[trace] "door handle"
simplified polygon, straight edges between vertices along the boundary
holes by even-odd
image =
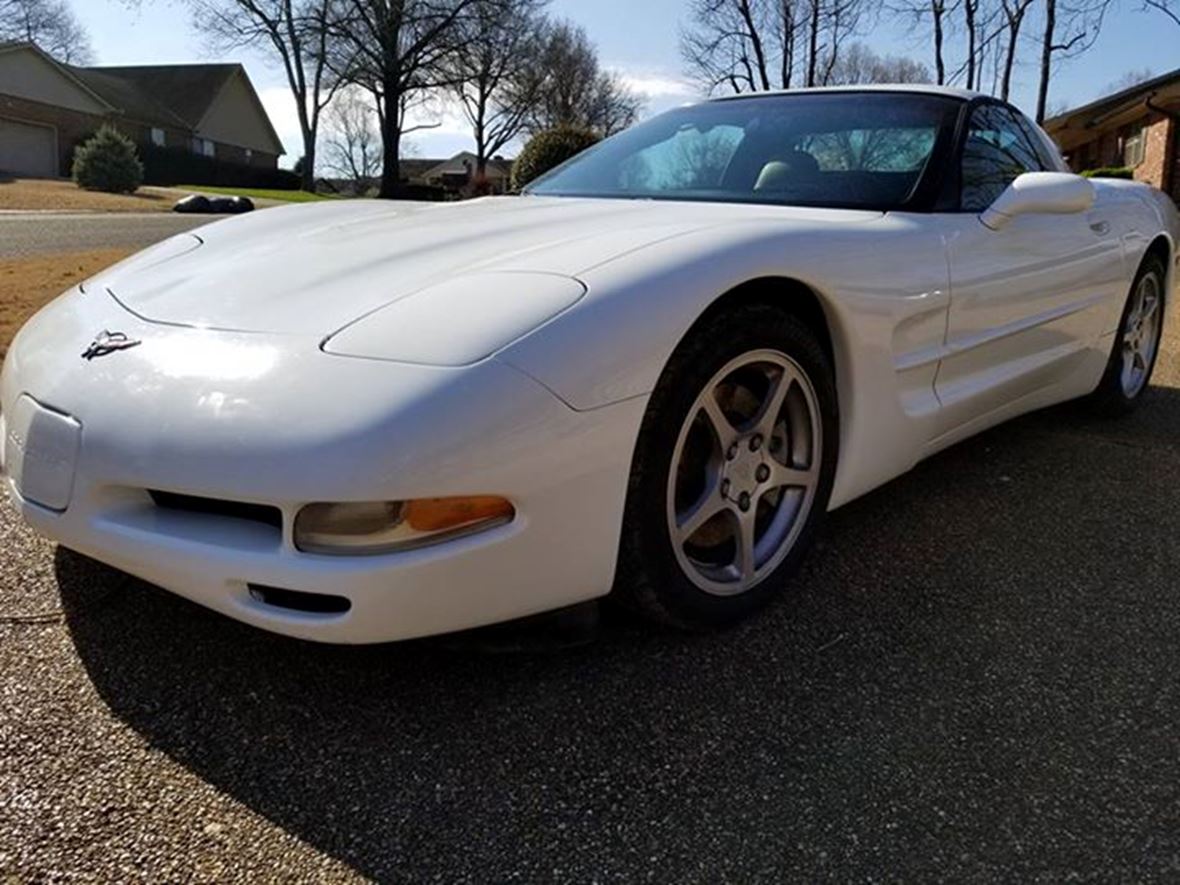
[[[1091,230],[1096,234],[1100,236],[1106,235],[1110,230],[1110,223],[1106,221],[1096,221],[1089,224]]]

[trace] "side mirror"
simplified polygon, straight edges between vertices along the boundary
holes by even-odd
[[[1092,207],[1095,197],[1094,188],[1090,181],[1078,175],[1060,172],[1029,172],[1018,176],[980,216],[981,223],[994,230],[1001,229],[1019,215],[1036,213],[1057,214],[1070,214],[1084,212]]]

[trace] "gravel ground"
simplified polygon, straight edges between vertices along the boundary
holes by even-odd
[[[54,548],[21,528],[6,510],[0,524],[0,878],[118,880],[375,879],[390,880],[1027,880],[1176,881],[1180,876],[1180,608],[1176,596],[1180,545],[1180,364],[1174,327],[1148,400],[1135,418],[1104,424],[1069,406],[1019,420],[941,454],[895,482],[832,515],[792,594],[763,616],[723,635],[691,638],[608,619],[597,642],[567,653],[486,657],[425,642],[359,649],[313,646],[260,633]]]

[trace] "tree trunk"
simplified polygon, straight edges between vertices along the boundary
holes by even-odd
[[[945,82],[945,63],[943,55],[943,16],[945,8],[942,0],[932,0],[931,6],[933,21],[933,33],[936,69],[936,83],[942,86]]]
[[[791,89],[795,60],[795,28],[793,0],[784,0],[781,16],[782,38],[782,50],[780,60],[780,89]]]
[[[747,29],[749,38],[754,52],[760,86],[756,87],[755,91],[761,90],[766,91],[771,89],[770,79],[768,73],[764,49],[757,25],[753,18],[753,13],[747,0],[743,0],[739,5],[739,10]]]
[[[383,164],[381,182],[378,197],[388,199],[396,198],[401,193],[400,170],[400,115],[397,110],[396,100],[391,103],[389,91],[385,92],[386,110],[381,121],[382,148]]]
[[[968,40],[967,65],[967,78],[966,89],[971,90],[977,89],[976,76],[976,38],[975,15],[975,0],[964,0],[964,7]]]
[[[814,87],[816,83],[816,76],[818,61],[818,51],[820,19],[820,0],[812,0],[811,7],[811,19],[809,23],[809,54],[806,87]]]
[[[1009,36],[1006,55],[1003,64],[1003,71],[1001,83],[1001,93],[1000,98],[1006,102],[1009,98],[1012,74],[1017,47],[1020,22],[1009,23]]]
[[[476,162],[474,176],[475,181],[482,182],[486,177],[486,173],[488,161],[487,140],[482,126],[477,128],[475,140],[476,144]]]
[[[301,181],[300,186],[302,190],[310,193],[315,191],[316,132],[306,130],[303,134],[303,164],[301,170]]]
[[[1043,123],[1046,115],[1047,99],[1052,58],[1056,15],[1056,0],[1045,0],[1046,4],[1045,13],[1045,28],[1042,45],[1040,79],[1036,109],[1036,123]]]

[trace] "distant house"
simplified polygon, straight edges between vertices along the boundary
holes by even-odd
[[[401,162],[401,179],[407,184],[441,188],[452,196],[472,196],[477,190],[475,176],[477,156],[469,151],[462,151],[445,160],[429,159],[412,159]],[[510,190],[511,161],[498,156],[488,161],[486,169],[487,193],[502,194]]]
[[[105,123],[114,125],[141,146],[178,148],[223,161],[264,169],[274,169],[284,149],[244,69],[238,64],[204,64],[128,67],[78,67],[57,62],[31,43],[0,43],[0,170],[11,174],[50,177],[68,174],[74,146]]]
[[[1072,169],[1079,172],[1106,167],[1129,167],[1135,179],[1150,183],[1176,198],[1180,196],[1180,174],[1177,169],[1178,123],[1180,116],[1180,69],[1133,86],[1047,120],[1043,127],[1056,140]]]

